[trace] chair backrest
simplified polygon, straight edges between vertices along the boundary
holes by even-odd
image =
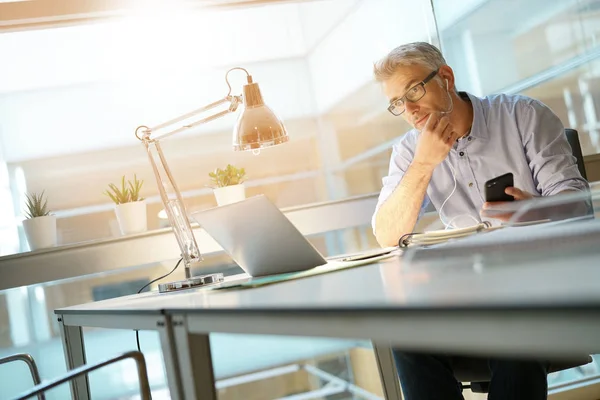
[[[568,128],[564,130],[567,138],[567,139],[572,149],[573,154],[577,160],[577,164],[580,172],[583,178],[587,180],[587,176],[586,172],[580,143],[577,130]]]
[[[29,354],[24,353],[20,353],[1,358],[0,359],[0,364],[10,363],[16,361],[22,361],[26,363],[29,368],[34,385],[41,385],[41,380],[38,368],[36,363],[33,357]],[[37,395],[39,400],[45,400],[45,394],[41,393]]]
[[[487,358],[482,357],[462,356],[452,356],[452,364],[455,378],[460,382],[463,389],[470,388],[472,392],[479,393],[487,393],[489,390],[489,385],[491,378],[491,374]],[[590,363],[594,360],[588,355],[575,355],[565,359],[554,359],[548,363],[548,374],[573,368],[577,368]],[[470,382],[467,384],[462,382]]]

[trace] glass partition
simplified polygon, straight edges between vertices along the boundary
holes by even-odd
[[[597,2],[592,0],[519,0],[515,1],[493,0],[482,1],[476,0],[433,0],[434,9],[443,53],[456,75],[458,89],[467,91],[478,96],[483,96],[493,93],[520,93],[539,99],[552,108],[561,119],[564,125],[579,131],[584,155],[596,154],[600,152],[598,124],[600,89],[598,82],[600,51],[598,43]]]
[[[518,0],[514,1],[494,0],[432,0],[443,54],[456,74],[458,90],[464,90],[478,96],[500,93],[524,94],[542,101],[558,115],[564,126],[578,131],[589,180],[598,181],[596,157],[600,150],[599,116],[600,112],[600,48],[598,44],[597,0]],[[549,234],[549,239],[539,243],[540,248],[529,258],[568,262],[568,254],[581,251],[596,252],[592,241],[574,239],[564,244],[567,232],[594,228],[598,214],[598,186],[592,185],[592,197],[574,195],[507,206],[507,225]],[[594,361],[588,365],[552,374],[548,378],[550,391],[576,384],[584,385],[595,380],[600,372],[598,357],[594,356]],[[495,257],[485,262],[499,265],[523,256],[522,250],[516,255],[506,251],[496,251]],[[461,249],[462,255],[456,254],[455,262],[465,262],[465,256],[476,266],[483,254]],[[516,239],[511,248],[517,250],[520,245]],[[415,259],[425,255],[415,252]],[[473,254],[479,254],[479,259],[473,259]],[[564,252],[565,245],[572,251]],[[502,231],[490,233],[504,235]]]

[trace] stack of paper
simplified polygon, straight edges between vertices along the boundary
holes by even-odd
[[[481,232],[489,231],[498,228],[493,228],[489,223],[485,222],[469,227],[457,229],[430,231],[423,233],[413,233],[405,235],[399,240],[399,246],[402,248],[418,246],[428,246],[446,242],[453,239],[463,238]]]

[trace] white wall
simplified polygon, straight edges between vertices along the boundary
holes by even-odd
[[[10,185],[9,173],[4,155],[4,147],[0,136],[0,256],[8,254],[12,254],[19,249],[19,240],[15,220],[15,216]]]
[[[228,93],[224,78],[225,69],[215,69],[201,76],[173,75],[142,81],[89,83],[8,94],[0,97],[0,122],[7,163],[29,159],[102,149],[138,143],[134,135],[135,128],[140,125],[155,125],[220,99]],[[266,103],[285,119],[302,117],[313,113],[311,94],[308,85],[308,69],[304,60],[299,58],[266,63],[259,63],[247,66],[255,81],[259,83]],[[239,112],[197,128],[196,132],[213,131],[233,126]],[[234,93],[239,95],[246,76],[241,71],[234,71],[230,76]],[[202,117],[227,108],[223,106],[197,116]]]
[[[304,46],[309,51],[315,47],[322,39],[328,35],[330,31],[336,27],[338,23],[345,19],[348,13],[352,11],[355,7],[364,0],[321,0],[317,1],[310,1],[298,3],[299,15],[303,28]]]
[[[428,38],[427,3],[406,0],[328,0],[324,1],[182,15],[175,14],[159,25],[154,17],[66,28],[5,34],[0,35],[0,54],[7,54],[12,61],[0,65],[0,124],[7,162],[12,162],[125,145],[135,142],[133,132],[138,125],[154,125],[219,99],[227,93],[223,75],[230,66],[246,66],[260,85],[266,100],[283,119],[296,118],[325,112],[357,89],[372,82],[372,63],[399,44]],[[197,132],[218,130],[233,124],[233,115],[199,128]],[[244,76],[237,72],[231,75],[234,92],[239,92]]]
[[[203,10],[193,13],[168,15],[159,23],[156,14],[106,23],[51,29],[0,34],[0,53],[6,62],[0,62],[0,131],[7,163],[125,145],[136,141],[132,133],[141,124],[152,126],[220,99],[228,93],[223,74],[232,66],[246,66],[261,86],[266,102],[283,118],[295,118],[313,113],[308,82],[308,69],[303,58],[305,51],[303,32],[297,4],[212,11]],[[233,124],[234,115],[202,127],[198,131],[214,131]],[[236,71],[230,75],[234,94],[240,94],[245,79],[243,73]]]

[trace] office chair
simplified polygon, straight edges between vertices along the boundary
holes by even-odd
[[[452,363],[455,377],[463,389],[469,389],[475,393],[487,393],[490,385],[491,376],[487,361],[483,358],[463,357],[452,357]],[[549,363],[548,369],[548,373],[552,373],[572,368],[579,367],[592,362],[592,357],[588,355],[582,356],[574,356],[569,359],[554,361]]]
[[[34,385],[40,385],[41,381],[38,369],[34,359],[30,354],[21,353],[8,356],[0,359],[0,365],[5,364],[16,361],[22,361],[26,363],[29,369]],[[38,394],[38,400],[45,400],[45,397],[43,393]]]
[[[583,178],[587,180],[587,176],[584,163],[584,159],[583,157],[580,143],[577,130],[568,128],[564,130],[565,132],[567,140],[571,147],[573,154],[577,160],[577,165],[580,172]]]
[[[44,393],[64,383],[69,382],[81,376],[86,375],[93,371],[126,359],[132,359],[135,361],[137,368],[141,400],[151,400],[151,394],[145,359],[142,353],[137,351],[130,351],[96,363],[88,365],[84,365],[69,371],[64,375],[41,384],[39,373],[33,357],[28,354],[19,354],[13,355],[0,359],[0,364],[16,361],[22,361],[26,362],[30,370],[35,386],[28,390],[12,400],[25,400],[35,396],[40,400],[44,400]]]
[[[482,357],[468,356],[453,356],[451,362],[455,378],[460,384],[462,389],[469,389],[475,393],[488,393],[491,379],[491,375],[488,364],[487,359]],[[385,399],[402,399],[401,388],[393,354],[393,349],[389,343],[379,343],[373,342],[372,344],[378,368]],[[552,373],[583,366],[593,361],[592,357],[588,355],[577,355],[567,359],[551,361],[548,365],[548,373]]]

